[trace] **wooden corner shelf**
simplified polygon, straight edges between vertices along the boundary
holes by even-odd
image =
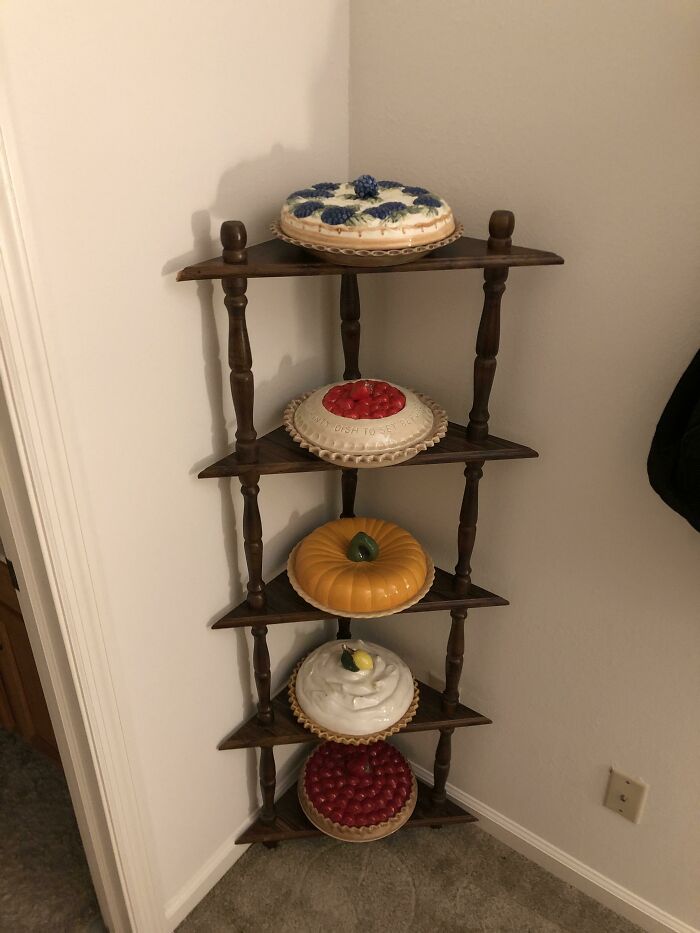
[[[266,584],[266,605],[258,610],[251,608],[247,599],[213,623],[212,629],[238,628],[250,626],[333,619],[337,616],[311,606],[292,587],[285,570]],[[433,585],[426,595],[418,602],[402,612],[406,613],[425,612],[446,609],[463,609],[508,606],[507,600],[472,583],[464,596],[457,595],[455,591],[455,576],[436,567]]]
[[[309,743],[316,743],[320,740],[296,720],[291,709],[286,685],[272,700],[274,719],[270,724],[262,724],[255,715],[240,727],[232,731],[218,746],[219,750],[228,750],[244,748]],[[433,688],[419,681],[419,704],[415,717],[402,731],[411,733],[446,728],[460,728],[492,724],[490,719],[458,702],[453,713],[446,713],[443,708],[442,695]]]
[[[490,435],[477,443],[467,440],[465,427],[449,421],[447,434],[437,445],[422,452],[410,460],[399,463],[393,466],[415,466],[439,463],[463,463],[477,461],[535,458],[539,455],[531,448]],[[282,425],[258,439],[258,458],[254,467],[260,475],[287,473],[316,472],[342,469],[337,465],[318,458],[294,442]],[[217,478],[238,476],[251,469],[251,464],[239,461],[235,451],[199,472],[199,478]]]
[[[232,271],[230,262],[218,257],[190,265],[178,272],[177,281],[189,281],[226,278],[234,274],[241,274],[249,278],[332,275],[359,274],[407,273],[414,272],[489,268],[497,266],[505,268],[563,264],[564,260],[552,252],[509,245],[505,248],[493,249],[486,240],[462,236],[453,243],[423,257],[401,265],[389,266],[349,267],[316,258],[301,248],[277,239],[272,239],[248,248],[246,252],[245,268]]]
[[[265,822],[260,816],[235,842],[239,844],[264,843],[270,845],[281,841],[314,837],[327,838],[309,822],[301,809],[297,795],[296,782],[275,802],[273,822]],[[421,780],[417,779],[418,797],[415,809],[403,829],[414,827],[435,827],[451,824],[476,822],[476,817],[448,798],[441,802],[434,801],[432,795],[433,789]]]
[[[358,474],[370,483],[373,471],[339,467],[320,459],[294,443],[282,426],[258,438],[254,425],[254,385],[252,355],[246,320],[248,279],[290,276],[338,276],[340,280],[340,328],[344,359],[343,380],[360,380],[360,303],[358,277],[374,274],[483,269],[484,297],[473,364],[473,399],[466,426],[450,421],[446,436],[437,445],[396,467],[458,462],[464,466],[464,488],[455,535],[457,556],[454,573],[437,568],[430,592],[405,612],[450,611],[451,621],[445,657],[445,688],[441,693],[422,683],[418,711],[404,732],[438,731],[433,788],[418,780],[418,804],[406,826],[433,826],[474,821],[475,817],[447,798],[446,785],[451,763],[452,736],[456,729],[490,723],[489,719],[459,702],[467,612],[474,608],[508,605],[507,600],[473,584],[471,562],[477,530],[479,484],[487,461],[538,457],[534,449],[490,434],[488,405],[495,374],[501,327],[501,301],[511,268],[559,265],[565,261],[555,253],[513,245],[514,216],[508,211],[495,211],[490,218],[488,239],[463,238],[403,265],[352,267],[323,260],[277,238],[247,248],[246,228],[241,221],[227,221],[221,226],[222,256],[189,265],[178,274],[178,281],[221,280],[229,322],[228,355],[231,371],[231,390],[237,421],[235,451],[201,470],[200,478],[238,477],[244,501],[243,530],[248,575],[246,599],[212,624],[214,629],[250,627],[258,711],[221,741],[219,750],[260,748],[259,770],[262,806],[256,821],[236,840],[240,843],[262,842],[270,847],[283,840],[323,836],[302,814],[295,784],[276,800],[275,746],[317,742],[317,738],[302,728],[292,715],[285,689],[271,697],[271,667],[267,641],[268,625],[333,618],[310,605],[293,590],[285,571],[267,583],[263,578],[263,532],[258,500],[260,475],[338,471],[342,495],[342,517],[354,517]],[[351,639],[351,618],[338,618],[338,638]]]

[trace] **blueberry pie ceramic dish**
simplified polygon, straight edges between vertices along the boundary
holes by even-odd
[[[442,198],[426,189],[390,180],[377,180],[369,175],[361,175],[351,183],[322,182],[292,192],[283,204],[279,222],[272,225],[273,232],[286,241],[303,247],[326,260],[351,265],[391,264],[405,262],[452,242],[461,235],[462,227],[456,224],[450,207]]]

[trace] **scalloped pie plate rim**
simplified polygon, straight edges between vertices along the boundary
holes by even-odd
[[[447,412],[429,397],[417,392],[412,393],[429,408],[433,416],[432,432],[423,439],[400,449],[383,453],[363,454],[353,454],[330,450],[313,443],[300,434],[294,421],[295,412],[303,402],[318,390],[314,389],[289,402],[283,413],[283,423],[285,428],[295,442],[319,458],[342,467],[373,468],[388,466],[404,462],[413,458],[423,451],[438,444],[446,435],[448,427],[448,419]]]
[[[332,261],[335,257],[340,264],[359,265],[382,265],[399,264],[409,262],[424,253],[428,253],[451,244],[462,236],[464,229],[463,225],[455,220],[455,227],[452,233],[448,236],[433,242],[411,247],[383,249],[357,249],[348,247],[328,246],[313,244],[291,237],[282,231],[278,221],[270,224],[270,229],[276,237],[290,244],[307,250],[327,261]]]

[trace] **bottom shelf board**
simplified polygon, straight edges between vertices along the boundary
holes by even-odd
[[[315,837],[328,838],[309,822],[302,810],[298,800],[296,781],[276,802],[276,819],[272,824],[263,823],[259,818],[236,840],[236,844],[269,843]],[[431,800],[432,788],[417,778],[418,796],[415,810],[403,828],[416,827],[435,827],[450,824],[475,822],[477,818],[457,804],[449,800],[437,805]]]

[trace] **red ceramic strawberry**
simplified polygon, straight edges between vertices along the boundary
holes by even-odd
[[[321,830],[342,838],[346,829],[352,838],[362,837],[358,830],[366,827],[369,838],[378,838],[395,830],[408,818],[415,802],[414,779],[409,765],[397,749],[385,742],[378,742],[368,746],[352,746],[326,741],[316,749],[307,761],[300,784],[300,799],[307,815]]]
[[[323,396],[322,405],[333,414],[355,420],[362,419],[379,419],[398,413],[405,407],[406,401],[404,393],[397,388],[381,380],[359,380],[334,386]]]

